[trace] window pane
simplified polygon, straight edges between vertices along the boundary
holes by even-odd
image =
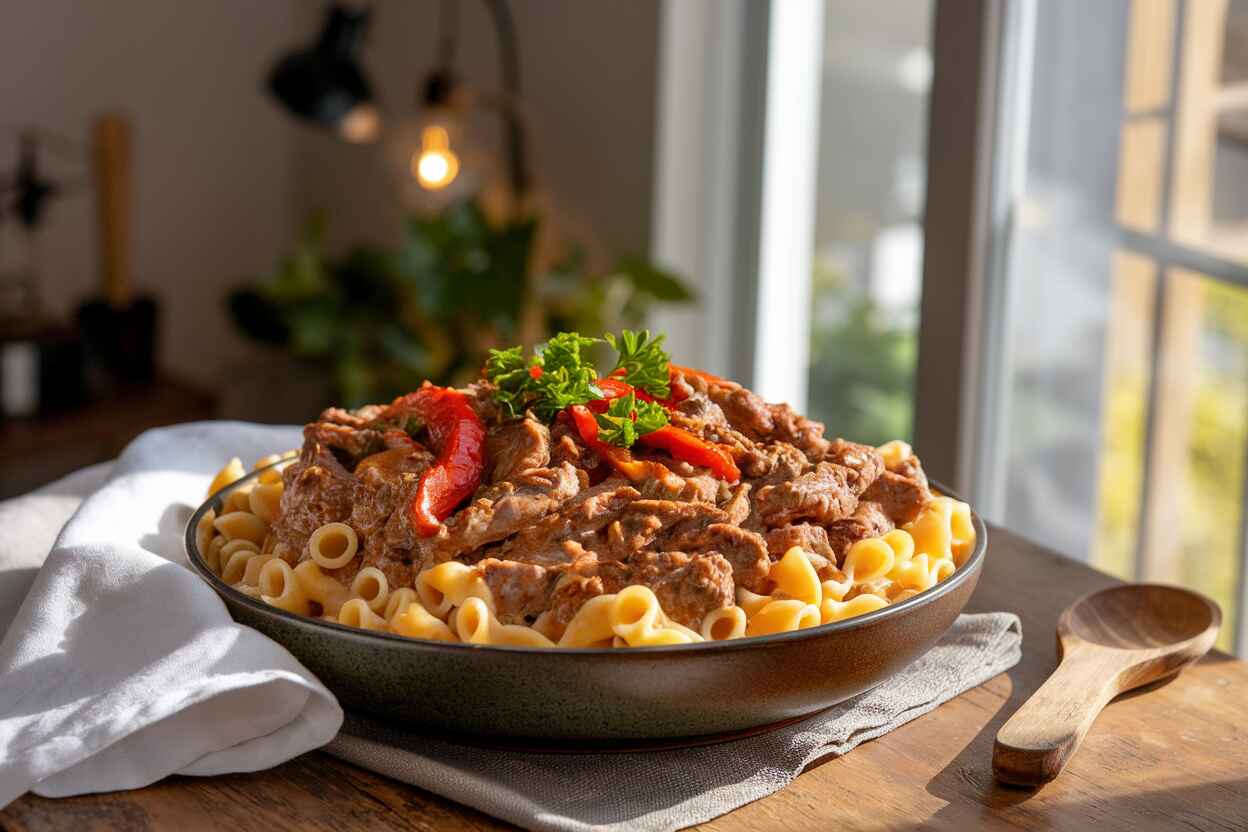
[[[828,423],[829,432],[874,443],[911,435],[912,395],[922,251],[921,211],[924,198],[926,111],[931,72],[930,37],[931,3],[908,0],[828,0],[821,104],[809,395],[809,412]]]
[[[989,453],[994,475],[987,489],[998,506],[996,521],[1070,555],[1087,559],[1097,528],[1103,389],[1107,375],[1106,352],[1118,235],[1115,219],[1122,186],[1118,177],[1124,109],[1124,64],[1127,52],[1127,3],[1060,2],[1037,4],[1025,192],[1016,208],[1017,220],[1010,248],[1004,344],[1000,346],[1006,371],[995,415],[1000,441]],[[1136,170],[1130,178],[1162,180],[1163,170]],[[1154,153],[1132,156],[1157,163]]]
[[[1153,324],[1158,272],[1154,260],[1122,250],[1115,254],[1107,335],[1101,430],[1098,503],[1099,511],[1090,561],[1097,567],[1129,581],[1136,576],[1141,497],[1143,493],[1147,411],[1152,380]]]
[[[1240,610],[1236,610],[1236,584],[1241,549],[1240,532],[1243,501],[1246,418],[1248,411],[1248,291],[1178,268],[1169,272],[1166,294],[1165,354],[1159,372],[1160,385],[1150,467],[1155,486],[1149,495],[1142,576],[1145,580],[1183,583],[1206,593],[1221,605],[1226,616],[1218,645],[1230,649]]]
[[[997,445],[987,451],[992,474],[980,485],[1006,526],[1127,579],[1176,582],[1204,591],[1224,607],[1221,646],[1234,646],[1243,560],[1242,518],[1248,415],[1248,183],[1248,144],[1228,137],[1235,106],[1248,107],[1248,41],[1231,33],[1248,30],[1248,1],[1221,3],[1127,0],[1090,4],[1070,0],[1036,4],[1029,111],[1023,194],[1014,206],[1006,245],[1005,308],[1001,393],[991,405]]]

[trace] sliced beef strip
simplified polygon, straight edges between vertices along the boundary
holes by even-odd
[[[709,426],[728,426],[728,421],[722,409],[704,393],[696,392],[690,394],[676,405],[675,411],[680,414]]]
[[[732,490],[729,498],[723,506],[724,522],[736,525],[740,525],[744,523],[751,513],[752,507],[750,496],[752,489],[752,484],[748,482],[742,482]]]
[[[838,564],[843,563],[845,554],[854,543],[867,538],[883,536],[894,528],[894,524],[880,504],[865,499],[860,502],[851,516],[827,525],[827,536],[833,555],[834,562]]]
[[[489,427],[486,443],[488,465],[487,470],[487,481],[492,483],[510,479],[524,471],[549,466],[551,459],[551,438],[549,429],[535,418],[528,417]]]
[[[803,452],[797,447],[786,442],[773,442],[762,445],[756,445],[741,456],[740,467],[744,476],[757,482],[759,486],[767,484],[779,484],[793,480],[811,468],[811,464]]]
[[[283,473],[284,489],[280,504],[281,512],[273,527],[276,538],[301,558],[309,536],[320,526],[330,522],[344,522],[349,519],[352,511],[356,481],[326,446],[313,442],[305,444],[298,460],[287,467]]]
[[[470,405],[485,425],[490,425],[500,421],[502,415],[494,395],[497,389],[494,384],[484,381],[477,381],[468,385],[463,390]]]
[[[851,515],[858,501],[849,481],[856,475],[852,470],[833,463],[824,462],[818,464],[815,469],[792,480],[773,485],[766,485],[759,489],[755,501],[755,509],[762,524],[768,528],[776,528],[804,520],[827,524]]]
[[[488,544],[503,540],[518,532],[529,528],[558,509],[580,493],[582,485],[579,473],[572,465],[566,463],[556,468],[528,469],[514,478],[481,489],[473,502],[450,517],[435,535],[428,537],[413,536],[411,548],[423,566],[430,566],[452,559]]]
[[[919,483],[924,487],[928,487],[928,481],[919,459],[916,455],[911,454],[908,458],[902,460],[891,468],[889,470],[904,477],[911,479]]]
[[[304,429],[305,447],[309,444],[321,445],[330,448],[346,467],[351,468],[361,459],[386,448],[382,432],[368,428],[358,428],[326,421],[309,423]]]
[[[550,429],[551,439],[551,462],[556,465],[566,461],[587,472],[590,476],[591,483],[597,485],[612,474],[610,467],[584,445],[572,426],[567,422],[557,420]]]
[[[731,427],[739,431],[752,439],[763,440],[770,438],[775,428],[772,412],[764,400],[752,391],[742,387],[728,387],[714,385],[707,387],[707,396],[720,408]]]
[[[924,504],[933,499],[924,476],[922,480],[885,470],[865,492],[862,499],[880,504],[884,512],[894,524],[899,526],[913,521],[918,515]]]
[[[653,589],[667,618],[695,629],[707,613],[734,603],[735,597],[731,564],[723,557],[716,554],[701,555],[678,552],[646,552],[638,555],[626,564],[603,563],[601,567],[606,573],[619,569],[619,577],[613,577],[611,582],[618,588],[632,584],[642,584]]]
[[[835,560],[835,553],[829,541],[829,533],[825,528],[814,524],[804,523],[786,526],[769,531],[766,536],[767,550],[772,559],[777,559],[783,556],[794,546],[800,546],[807,554],[820,556],[824,561],[830,559]]]
[[[567,624],[586,601],[599,595],[617,592],[627,586],[638,584],[649,587],[655,593],[664,612],[669,618],[686,626],[697,627],[703,617],[712,610],[731,605],[735,597],[732,579],[732,566],[718,554],[692,555],[680,552],[645,552],[628,562],[581,559],[570,566],[556,584],[543,628],[550,634],[562,635]]]
[[[336,407],[332,407],[325,410],[320,414],[318,421],[329,422],[354,428],[368,428],[379,418],[386,408],[382,405],[367,405],[356,410],[348,410]]]
[[[863,494],[885,469],[883,458],[874,446],[851,442],[838,438],[830,443],[824,458],[827,461],[841,465],[853,471],[854,475],[849,482],[857,495]]]
[[[829,441],[823,437],[825,426],[821,423],[810,419],[797,413],[786,403],[768,405],[773,427],[768,437],[773,439],[787,442],[799,448],[813,463],[824,459],[829,447]]]
[[[693,466],[656,453],[645,454],[635,453],[634,458],[658,463],[668,469],[662,478],[649,479],[639,485],[643,498],[682,502],[697,502],[714,504],[718,502],[721,494],[721,481],[708,473],[708,469]]]
[[[687,501],[690,496],[696,496],[696,490],[692,489],[686,478],[672,471],[669,466],[671,462],[670,458],[661,459],[657,457],[652,459],[651,475],[643,482],[636,485],[644,498],[672,501]],[[638,456],[645,458],[644,454]]]
[[[539,565],[504,561],[488,558],[478,564],[485,582],[491,591],[498,619],[505,624],[529,624],[549,606],[554,587],[561,574],[558,570],[545,568]]]
[[[798,414],[787,404],[768,404],[760,396],[746,388],[734,385],[707,383],[704,392],[710,402],[717,406],[731,427],[753,441],[783,441],[798,447],[812,463],[823,459],[829,443],[823,437],[824,425]],[[691,386],[697,387],[696,382],[691,382]]]
[[[372,565],[380,568],[394,588],[411,584],[411,559],[405,554],[396,558],[386,536],[387,525],[395,513],[404,514],[419,483],[420,475],[434,462],[435,456],[423,447],[401,444],[397,447],[366,457],[357,465],[354,474],[356,485],[351,515],[347,522],[359,535],[362,557],[332,573],[342,581],[350,581],[362,566]]]
[[[735,584],[755,592],[765,592],[771,562],[766,541],[761,535],[738,526],[725,523],[713,523],[701,528],[694,528],[660,539],[664,547],[692,553],[718,553],[730,563]]]
[[[645,513],[631,513],[611,522],[606,528],[606,541],[602,551],[603,558],[615,560],[624,560],[652,543],[662,530],[663,524],[662,519],[656,515]]]
[[[640,492],[616,478],[611,478],[596,486],[590,487],[562,505],[558,510],[527,526],[498,546],[480,554],[486,556],[526,563],[549,564],[569,563],[569,558],[562,544],[569,539],[583,543],[618,518],[628,504],[640,498]]]
[[[381,569],[392,587],[411,586],[411,558],[396,557],[386,538],[386,527],[393,514],[404,511],[419,483],[419,473],[400,471],[369,465],[356,473],[357,484],[351,516],[347,522],[359,535],[362,556],[344,567],[333,571],[334,576],[345,582],[353,579],[361,567],[371,565]]]
[[[725,518],[724,512],[713,504],[642,498],[631,503],[621,512],[621,517],[607,526],[607,544],[604,555],[616,560],[625,560],[646,549],[683,548],[669,545],[670,541],[698,532],[713,523],[722,522]]]

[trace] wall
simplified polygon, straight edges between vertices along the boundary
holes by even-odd
[[[0,32],[0,124],[38,125],[85,141],[92,115],[108,109],[129,112],[135,126],[135,201],[132,256],[135,283],[160,295],[164,310],[164,361],[175,372],[208,385],[255,353],[233,332],[222,307],[222,292],[242,277],[270,268],[279,244],[290,235],[293,197],[292,124],[259,93],[261,77],[274,56],[291,38],[295,8],[291,3],[170,3],[163,0],[112,0],[107,3],[44,0],[6,5]],[[57,314],[67,315],[98,286],[94,204],[88,189],[52,207],[45,229],[43,300]],[[17,151],[8,131],[0,132],[0,168],[7,174]],[[83,172],[58,169],[79,178]]]
[[[651,203],[658,22],[658,0],[512,0],[519,40],[525,118],[528,125],[529,147],[543,201],[553,209],[561,229],[574,236],[593,237],[612,252],[647,252]],[[300,128],[296,139],[298,183],[301,205],[327,207],[332,214],[331,240],[340,244],[363,239],[386,240],[396,236],[404,210],[382,147],[349,147],[314,128]],[[416,115],[414,102],[433,61],[438,31],[438,0],[380,0],[375,4],[365,60],[389,124]],[[483,89],[497,90],[498,58],[494,30],[481,2],[459,2],[458,74],[467,82]],[[300,25],[309,35],[319,27],[323,11],[319,3],[300,2]],[[497,142],[497,126],[486,120],[479,136],[487,147]]]

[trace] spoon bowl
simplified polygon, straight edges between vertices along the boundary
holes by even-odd
[[[1064,611],[1057,625],[1059,665],[1052,675],[999,730],[994,747],[993,768],[999,781],[1036,787],[1057,777],[1105,705],[1119,694],[1175,674],[1205,654],[1214,645],[1221,622],[1220,608],[1200,593],[1163,585],[1137,584],[1114,587],[1082,597]]]
[[[1110,649],[1137,650],[1172,646],[1202,636],[1221,622],[1218,607],[1202,595],[1176,587],[1148,584],[1119,586],[1084,596],[1067,609],[1059,621],[1058,634],[1063,643],[1072,638]]]

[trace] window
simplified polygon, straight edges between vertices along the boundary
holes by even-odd
[[[910,439],[923,245],[922,215],[926,169],[927,100],[932,70],[930,48],[931,3],[908,0],[831,0],[826,6],[822,70],[812,278],[808,410],[834,433],[877,444],[896,438]]]
[[[1225,618],[1219,646],[1231,648],[1242,631],[1245,563],[1244,461],[1248,448],[1248,286],[1248,146],[1242,137],[1248,46],[1243,37],[1248,4],[1159,0],[1091,4],[1065,0],[1035,4],[1033,16],[1015,18],[1030,46],[1005,58],[1032,55],[1031,87],[1005,93],[1028,98],[1029,119],[1005,129],[1026,130],[1023,185],[1014,198],[1002,273],[992,276],[1005,286],[1001,335],[999,391],[988,406],[996,438],[977,486],[999,522],[1127,579],[1181,583],[1205,592],[1223,607]]]

